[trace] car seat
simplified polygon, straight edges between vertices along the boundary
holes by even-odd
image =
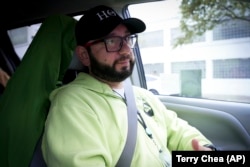
[[[68,16],[60,15],[54,15],[45,19],[25,54],[20,65],[18,67],[12,76],[1,98],[0,105],[0,155],[0,161],[2,166],[7,167],[26,167],[31,166],[40,167],[44,167],[43,161],[39,144],[40,143],[48,110],[50,104],[49,99],[49,95],[52,90],[56,88],[59,82],[62,82],[64,75],[72,59],[73,51],[76,45],[74,34],[74,29],[76,20]]]
[[[81,63],[75,53],[73,53],[72,59],[68,68],[64,75],[63,79],[61,84],[63,85],[67,84],[75,79],[79,72],[83,72],[88,73],[88,68]],[[37,143],[36,148],[35,146],[35,151],[34,151],[32,159],[29,167],[47,167],[47,166],[43,158],[42,153],[41,146],[42,140],[42,136],[41,136]]]

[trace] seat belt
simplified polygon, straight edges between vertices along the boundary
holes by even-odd
[[[137,111],[134,94],[133,92],[133,88],[131,83],[130,78],[129,78],[125,80],[124,84],[126,101],[127,105],[128,126],[128,128],[127,139],[125,145],[125,146],[116,166],[117,167],[130,167],[132,159],[134,153],[137,135]]]

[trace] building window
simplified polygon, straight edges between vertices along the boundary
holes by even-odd
[[[8,31],[9,35],[13,45],[15,46],[18,45],[23,45],[28,44],[28,27],[21,27],[23,28],[19,28],[11,30]]]
[[[159,74],[164,72],[164,63],[157,63],[153,64],[144,64],[144,70],[146,74],[159,75]]]
[[[164,44],[163,38],[164,34],[163,35],[163,30],[159,30],[157,31],[147,32],[140,34],[139,35],[139,39],[138,37],[140,48],[155,47],[162,47]]]
[[[184,37],[184,32],[182,32],[180,28],[173,28],[170,30],[171,36],[171,43],[172,45],[175,44],[175,43],[177,39],[177,38]],[[194,42],[192,43],[203,42],[205,41],[205,34],[204,34],[200,36],[196,36],[191,43]]]
[[[250,58],[245,58],[247,59],[231,59],[215,60],[214,59],[213,64],[214,74],[213,72],[214,78],[250,78]]]
[[[222,40],[238,38],[250,37],[250,26],[249,22],[240,20],[231,20],[217,26],[213,31],[213,40]]]

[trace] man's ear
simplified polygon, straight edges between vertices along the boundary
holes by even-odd
[[[82,46],[77,46],[75,52],[76,50],[76,54],[79,59],[83,65],[88,67],[90,65],[89,56],[88,52],[86,48]]]

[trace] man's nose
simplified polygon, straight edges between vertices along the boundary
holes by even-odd
[[[123,54],[121,53],[130,53],[131,51],[131,49],[129,45],[125,39],[123,39],[123,41],[122,46],[119,52],[119,53]]]

